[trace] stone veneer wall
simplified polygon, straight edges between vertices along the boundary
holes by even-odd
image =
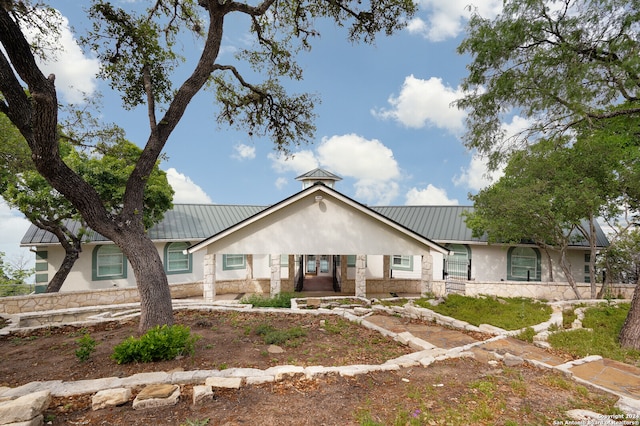
[[[128,287],[126,288],[102,289],[95,290],[37,294],[22,296],[4,297],[0,298],[0,313],[15,314],[26,312],[32,312],[103,305],[134,303],[139,302],[139,295],[137,287]],[[177,299],[192,297],[202,297],[203,291],[202,282],[197,283],[171,284],[170,289],[172,298]]]
[[[465,284],[465,294],[469,296],[488,295],[493,295],[503,297],[522,297],[538,299],[555,300],[572,300],[577,299],[573,290],[566,282],[522,282],[510,281],[488,282],[463,281]],[[618,298],[631,299],[635,288],[634,284],[614,284],[610,286],[612,296]],[[433,293],[439,297],[445,294],[445,281],[433,281],[431,284]],[[578,290],[583,299],[590,299],[590,284],[586,283],[577,283]]]

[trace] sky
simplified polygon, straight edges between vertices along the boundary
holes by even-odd
[[[276,152],[271,141],[265,138],[251,138],[247,134],[217,125],[213,93],[205,91],[198,94],[188,107],[185,115],[167,143],[164,153],[168,159],[160,164],[175,191],[174,203],[199,203],[271,205],[299,191],[302,185],[294,178],[319,166],[342,177],[335,189],[366,205],[471,205],[468,197],[489,184],[485,161],[466,149],[462,142],[465,113],[450,104],[463,95],[460,87],[469,59],[455,52],[462,39],[471,7],[487,18],[495,17],[501,10],[503,0],[418,0],[419,11],[405,29],[390,37],[380,35],[373,45],[353,44],[347,40],[346,31],[326,21],[318,26],[322,36],[313,40],[311,51],[299,54],[298,61],[304,71],[304,81],[286,84],[291,93],[308,92],[318,95],[321,101],[316,107],[316,132],[312,143],[291,148],[292,157],[283,157]],[[144,145],[149,133],[145,109],[125,110],[116,92],[96,77],[100,65],[93,54],[81,51],[71,27],[79,31],[88,23],[84,10],[88,2],[81,0],[55,0],[50,3],[63,15],[60,45],[64,47],[55,60],[41,65],[46,76],[54,72],[60,100],[82,104],[82,93],[102,97],[102,119],[123,127],[129,140]],[[25,218],[0,199],[0,249],[9,261],[32,256],[19,242],[29,225]],[[233,54],[249,44],[248,22],[236,19],[225,30],[220,62],[233,62]],[[203,44],[199,39],[179,39],[178,47],[187,60],[197,57]],[[523,124],[515,117],[505,128],[518,128]],[[113,0],[113,4],[126,6],[136,0]],[[251,82],[260,83],[259,74]]]

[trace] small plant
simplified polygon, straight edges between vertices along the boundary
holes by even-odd
[[[90,357],[96,349],[98,343],[91,337],[89,333],[87,333],[75,341],[80,346],[76,349],[75,354],[77,358],[80,362],[86,362]]]
[[[528,327],[524,329],[518,334],[515,337],[521,340],[531,343],[533,342],[533,338],[536,334],[535,330],[531,327]]]
[[[185,422],[180,424],[180,426],[205,426],[209,423],[210,419],[206,418],[207,419],[198,420],[194,420],[186,419]]]
[[[189,327],[175,324],[171,326],[164,325],[154,327],[148,331],[138,339],[130,337],[115,347],[112,357],[118,364],[134,362],[150,362],[175,359],[179,355],[192,355],[195,350],[195,344],[200,338],[200,336],[191,334]]]

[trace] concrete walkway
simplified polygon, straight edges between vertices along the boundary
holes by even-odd
[[[552,369],[554,368],[570,374],[576,380],[616,395],[637,400],[640,408],[640,368],[627,364],[597,356],[593,356],[577,360],[565,359],[545,349],[515,338],[505,336],[500,339],[491,339],[484,343],[474,345],[470,350],[479,361],[487,361],[497,354],[503,356],[508,353],[536,365]],[[375,315],[366,319],[381,327],[396,333],[408,332],[440,348],[451,349],[478,342],[465,333],[452,329],[435,326],[426,326],[408,322],[406,319],[397,316]]]

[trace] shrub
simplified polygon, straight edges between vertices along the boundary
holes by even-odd
[[[191,334],[189,327],[178,325],[167,326],[163,325],[152,328],[139,338],[130,337],[115,347],[112,357],[118,364],[134,362],[151,362],[174,359],[178,356],[183,355],[192,355],[195,350],[195,344],[200,338],[200,336]]]
[[[291,293],[281,293],[270,297],[265,297],[255,294],[245,297],[240,300],[240,303],[246,304],[250,304],[256,307],[286,308],[291,308],[291,299],[295,297],[295,295]]]
[[[76,356],[80,362],[84,362],[88,360],[93,352],[94,352],[96,347],[98,343],[87,333],[80,338],[75,341],[79,344],[79,348],[75,352]]]

